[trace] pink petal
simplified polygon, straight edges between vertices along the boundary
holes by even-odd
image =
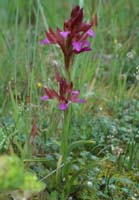
[[[40,42],[41,45],[50,44],[50,42],[47,38],[41,41]]]
[[[90,46],[90,42],[86,40],[87,41],[83,41],[82,43],[82,47],[80,51],[80,52],[89,51],[91,50]]]
[[[59,109],[62,110],[66,110],[68,108],[68,104],[66,103],[60,103],[59,105]]]
[[[87,101],[84,99],[78,99],[78,103],[85,103]]]
[[[87,41],[83,41],[82,43],[84,48],[85,47],[90,48],[90,42],[86,40]]]
[[[76,91],[72,91],[72,95],[70,99],[72,101],[70,102],[77,103],[85,103],[87,101],[84,99],[80,99],[78,98],[80,93],[77,89]]]
[[[79,95],[80,92],[78,90],[74,90],[73,92],[72,90],[72,94],[77,95]]]
[[[72,45],[75,51],[76,50],[78,53],[81,49],[82,47],[82,42],[80,41],[74,41],[73,40]]]
[[[61,31],[60,34],[64,39],[66,39],[70,33],[70,31]]]
[[[71,102],[78,102],[78,99],[79,93],[75,93],[77,94],[72,94],[71,99],[70,97]]]
[[[95,34],[93,30],[91,29],[89,29],[86,33],[91,37],[95,37]]]
[[[79,53],[83,51],[90,51],[91,50],[90,46],[90,42],[86,40],[84,41],[73,41],[72,44],[73,47],[76,52]]]
[[[43,101],[47,101],[49,98],[49,97],[45,95],[41,97],[42,102]]]

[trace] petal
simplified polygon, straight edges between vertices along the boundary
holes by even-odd
[[[57,34],[50,28],[49,27],[49,31],[46,32],[47,39],[48,39],[51,44],[57,44]]]
[[[73,91],[72,90],[72,94],[70,98],[70,101],[74,103],[84,103],[87,101],[84,99],[79,99],[79,94],[81,93],[77,90]]]
[[[75,51],[76,50],[77,52],[81,52],[80,51],[82,47],[82,42],[80,41],[74,41],[73,40],[72,45]]]
[[[71,102],[78,102],[79,92],[76,91],[76,92],[73,93],[73,91],[71,97],[70,98]]]
[[[66,103],[60,103],[59,105],[59,109],[62,110],[66,110],[68,108],[68,104]]]
[[[78,90],[74,90],[73,92],[72,90],[72,94],[77,95],[79,95],[80,92]]]
[[[80,27],[80,31],[84,33],[88,31],[92,26],[91,24],[86,23],[82,23]]]
[[[50,44],[50,42],[47,38],[41,41],[40,42],[41,45]]]
[[[87,101],[84,99],[74,98],[76,99],[71,99],[72,103],[85,103]]]
[[[59,83],[59,92],[60,96],[65,96],[67,89],[67,83],[65,79],[61,79],[61,81]]]
[[[82,47],[80,51],[80,52],[89,51],[91,50],[90,46],[90,42],[86,40],[82,42]]]
[[[47,101],[49,98],[49,97],[45,95],[41,97],[42,102],[43,101]]]
[[[79,26],[80,27],[83,20],[83,8],[78,7],[80,6],[76,6],[72,9],[71,16],[71,17],[69,21],[70,21],[71,25],[71,29],[73,30],[73,29],[77,31],[79,30]]]
[[[76,54],[86,51],[90,51],[91,50],[90,46],[90,42],[86,40],[82,41],[75,41],[72,43],[75,51],[75,53],[78,53]]]
[[[78,99],[78,103],[85,103],[87,101],[84,99]]]
[[[61,31],[60,34],[64,39],[66,39],[70,33],[70,31]]]
[[[95,34],[93,30],[91,29],[89,29],[86,33],[88,34],[86,35],[90,35],[89,36],[94,38],[95,36]]]
[[[58,94],[57,93],[54,89],[44,88],[46,93],[48,97],[48,98],[53,99],[54,98],[58,98]]]
[[[90,42],[86,40],[82,42],[83,47],[90,48]]]
[[[55,69],[56,79],[59,83],[62,79],[62,78],[58,69],[58,66],[55,65]]]
[[[71,94],[72,93],[73,83],[74,82],[69,82],[71,83],[67,84],[66,91],[67,95],[69,92]]]

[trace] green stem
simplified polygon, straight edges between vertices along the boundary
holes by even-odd
[[[68,110],[65,111],[64,114],[63,129],[61,135],[61,153],[63,160],[64,164],[66,163],[68,155],[69,140],[70,136],[70,127],[71,111],[71,106],[69,106]]]

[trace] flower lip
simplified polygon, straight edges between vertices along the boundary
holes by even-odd
[[[78,90],[74,90],[73,92],[72,90],[72,94],[77,95],[79,95],[80,92]]]
[[[84,99],[78,99],[78,103],[85,103],[87,101]]]
[[[90,28],[87,32],[86,31],[87,35],[94,38],[95,36],[95,34],[93,30],[91,29]]]
[[[46,95],[45,95],[41,97],[42,102],[43,101],[46,101],[50,98]]]
[[[63,111],[67,109],[68,108],[68,104],[66,103],[60,103],[59,105],[59,109]]]
[[[91,50],[90,46],[90,42],[86,40],[84,41],[73,41],[72,43],[73,49],[79,53],[79,52],[86,51],[90,51]]]
[[[75,51],[76,50],[78,52],[81,50],[82,46],[82,42],[78,41],[74,41],[73,40],[72,45]]]
[[[41,45],[50,44],[50,42],[46,37],[44,40],[40,41],[40,43]]]
[[[70,31],[61,31],[60,34],[64,39],[66,39],[70,33]]]

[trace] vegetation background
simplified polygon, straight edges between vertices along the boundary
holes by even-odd
[[[61,199],[86,199],[94,200],[101,199],[111,199],[118,200],[128,199],[135,200],[139,198],[139,90],[139,0],[132,0],[59,0],[31,0],[27,1],[19,0],[0,0],[0,154],[18,155],[24,163],[24,168],[32,171],[46,184],[46,188],[44,192],[33,198],[50,200]],[[56,171],[58,164],[59,151],[58,148],[61,128],[60,113],[55,103],[56,102],[43,104],[39,99],[43,93],[42,85],[54,86],[54,75],[53,61],[56,60],[62,71],[63,59],[62,54],[59,48],[54,46],[40,46],[40,40],[45,39],[45,31],[50,27],[54,28],[63,26],[63,21],[69,18],[70,12],[73,6],[78,5],[83,6],[85,19],[89,22],[97,13],[98,21],[98,26],[94,28],[97,37],[91,41],[92,51],[88,53],[81,54],[76,57],[74,64],[72,77],[74,78],[76,87],[81,90],[81,96],[87,98],[87,103],[83,105],[74,105],[71,127],[72,136],[71,141],[77,141],[82,140],[87,141],[92,140],[96,143],[78,146],[71,153],[70,157],[72,164],[70,175],[67,175],[67,180],[66,185],[63,180],[57,180]],[[75,180],[70,178],[75,175]]]

